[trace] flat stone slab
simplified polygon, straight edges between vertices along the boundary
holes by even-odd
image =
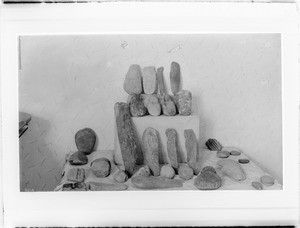
[[[183,186],[183,182],[180,180],[170,179],[163,177],[157,177],[151,176],[147,177],[143,176],[135,176],[131,178],[131,182],[136,188],[145,189],[160,189],[167,188],[182,187]]]
[[[86,185],[87,185],[89,190],[94,191],[123,191],[127,189],[128,187],[127,185],[123,184],[110,184],[106,183],[92,182],[87,182]]]
[[[250,162],[250,160],[248,159],[239,159],[238,162],[242,164],[246,164]]]
[[[158,90],[161,95],[165,94],[166,92],[164,83],[164,79],[163,75],[164,67],[159,67],[156,72],[157,81],[158,85]]]
[[[198,189],[203,190],[214,190],[220,188],[222,184],[222,180],[221,178],[211,166],[207,166],[208,168],[205,167],[199,175],[195,178],[194,183],[194,184]]]
[[[240,153],[242,152],[234,150],[230,152],[230,155],[234,156],[238,156],[242,154]]]
[[[83,182],[85,178],[85,169],[81,168],[74,168],[70,169],[67,173],[67,179],[68,181],[77,182]]]

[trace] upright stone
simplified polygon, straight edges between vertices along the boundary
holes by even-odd
[[[160,152],[159,143],[159,133],[155,129],[148,127],[144,132],[142,137],[142,141],[144,154],[145,164],[149,167],[151,171],[154,176],[159,176],[160,172],[159,161],[159,150]]]
[[[140,95],[137,94],[132,96],[129,104],[130,106],[130,111],[131,115],[135,117],[139,116],[143,116],[145,115],[147,110]]]
[[[143,90],[142,87],[142,74],[141,69],[139,65],[133,64],[135,65],[131,65],[125,77],[124,83],[123,87],[125,91],[129,94],[141,94]]]
[[[167,146],[168,158],[169,156],[171,166],[176,170],[178,169],[177,148],[177,133],[175,129],[169,129],[171,128],[167,129],[165,133],[167,137]]]
[[[191,115],[192,103],[192,95],[190,91],[186,90],[182,90],[178,92],[177,92],[174,97],[174,103],[176,104],[179,114],[182,115],[186,116]]]
[[[153,116],[159,116],[161,113],[161,106],[158,99],[155,95],[148,95],[148,100],[146,104],[147,106],[148,113]]]
[[[86,128],[79,130],[75,135],[75,142],[78,149],[78,151],[79,151],[85,154],[90,154],[93,150],[96,140],[96,135],[94,131],[92,129],[88,128]]]
[[[165,101],[167,102],[163,102],[162,106],[163,112],[164,115],[168,116],[172,116],[176,115],[176,107],[173,101]]]
[[[137,145],[135,139],[134,132],[131,120],[131,117],[128,104],[121,102],[117,102],[115,105],[114,109],[116,121],[117,130],[120,147],[120,148],[125,169],[129,174],[131,176],[134,172],[136,167],[137,157]]]
[[[180,66],[177,62],[173,62],[171,63],[170,76],[171,90],[174,95],[178,92],[180,91]]]
[[[200,171],[198,168],[200,166],[197,166],[198,152],[198,144],[195,133],[194,132],[192,129],[186,129],[185,131],[184,129],[185,145],[187,153],[187,161],[188,165],[192,168],[195,174],[198,175]]]
[[[144,93],[147,94],[153,94],[155,93],[157,89],[157,85],[156,70],[154,66],[149,66],[144,68],[143,69],[143,85]]]
[[[164,67],[159,67],[157,70],[156,74],[157,78],[158,86],[159,93],[162,95],[166,93],[164,84],[164,80],[163,75]]]

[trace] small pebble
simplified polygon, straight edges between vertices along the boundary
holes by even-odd
[[[231,150],[230,155],[234,156],[238,156],[241,155],[241,152],[237,151],[232,151]]]
[[[238,161],[240,162],[238,163],[245,164],[249,163],[249,160],[247,159],[239,159]]]
[[[272,186],[274,183],[274,178],[268,175],[264,175],[262,176],[261,176],[260,180],[264,185],[268,186]]]
[[[217,153],[217,157],[222,158],[228,158],[230,155],[231,154],[227,151],[218,151]]]
[[[258,190],[263,190],[263,186],[260,182],[256,181],[253,181],[252,184],[253,187]]]

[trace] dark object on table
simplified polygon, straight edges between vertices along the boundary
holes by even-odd
[[[92,129],[88,128],[86,128],[79,130],[75,135],[75,142],[78,149],[78,151],[80,151],[86,154],[90,154],[93,150],[96,140],[96,135],[94,131]]]
[[[222,149],[222,145],[215,139],[208,139],[207,143],[206,141],[206,146],[207,146],[209,150],[216,151],[221,151]]]
[[[27,114],[29,113],[19,112],[19,138],[25,133],[28,128],[28,123],[29,123],[31,119],[31,115]]]

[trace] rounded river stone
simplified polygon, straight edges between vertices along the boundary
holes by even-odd
[[[79,151],[74,153],[69,157],[69,163],[72,165],[84,165],[88,163],[88,159],[86,155],[83,153]]]
[[[107,177],[110,173],[111,169],[111,165],[109,160],[106,158],[100,158],[93,160],[91,163],[91,170],[93,174],[97,177],[101,177],[102,178]]]
[[[264,185],[268,186],[272,186],[274,183],[274,178],[268,175],[264,175],[262,176],[261,176],[260,180]]]
[[[88,128],[86,128],[79,130],[75,135],[75,142],[78,149],[78,151],[82,152],[86,154],[90,154],[93,150],[96,140],[96,135],[94,131],[92,129]]]
[[[119,183],[123,183],[127,181],[128,180],[128,176],[126,172],[122,170],[118,170],[114,175],[113,177],[115,181]]]
[[[240,162],[238,163],[245,164],[249,163],[249,159],[239,159],[238,161]]]
[[[140,66],[136,64],[130,66],[128,71],[125,77],[124,83],[123,87],[125,91],[129,94],[141,94],[143,90],[142,87],[142,74]]]
[[[241,152],[237,151],[233,150],[235,151],[231,151],[230,154],[230,155],[234,156],[238,156],[241,155]]]
[[[164,94],[166,93],[164,83],[164,79],[163,75],[164,67],[159,67],[157,70],[156,74],[158,86],[159,92],[160,94]]]
[[[158,102],[156,103],[149,103],[147,107],[148,113],[152,116],[159,116],[161,113],[161,106]]]
[[[258,190],[262,190],[263,189],[263,185],[259,182],[258,181],[254,181],[251,183],[254,188]]]
[[[194,183],[194,184],[198,189],[203,190],[214,190],[219,188],[222,184],[222,179],[215,173],[217,172],[213,172],[208,169],[207,170],[203,172],[203,171],[195,178]]]
[[[167,164],[162,166],[160,176],[165,177],[170,179],[174,178],[175,174],[175,172],[173,168],[172,169],[171,165]]]
[[[217,153],[217,157],[222,158],[228,158],[230,155],[231,154],[227,151],[218,151]]]
[[[185,180],[188,180],[192,178],[193,177],[193,173],[194,173],[192,168],[189,167],[188,164],[183,163],[179,165],[179,168],[178,173],[179,177]]]

